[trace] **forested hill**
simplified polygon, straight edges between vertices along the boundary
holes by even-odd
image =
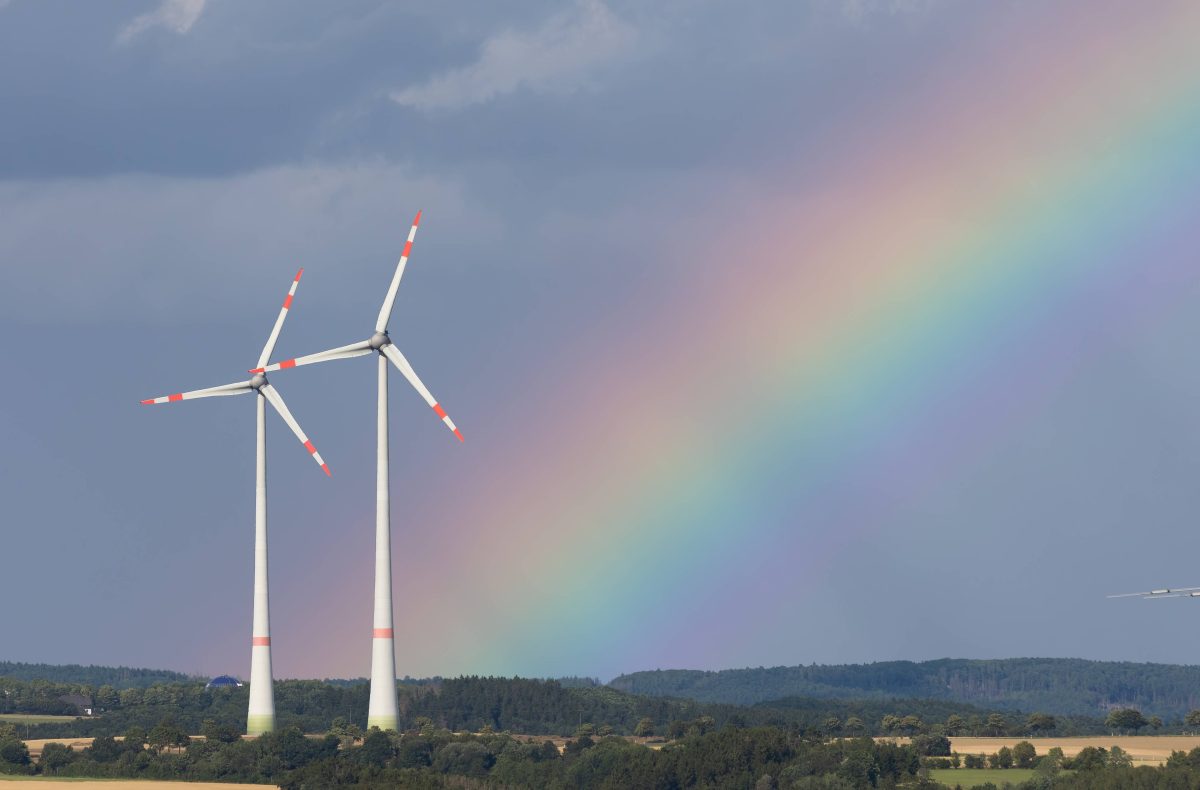
[[[86,685],[96,687],[107,685],[119,690],[127,688],[145,688],[156,684],[188,681],[195,679],[183,673],[165,670],[87,665],[56,665],[0,661],[0,677],[23,681],[42,680],[57,683]]]
[[[709,671],[663,670],[636,672],[615,678],[609,686],[634,694],[690,698],[699,701],[742,705],[795,696],[829,699],[913,698],[954,700],[988,707],[1072,715],[1095,715],[1113,707],[1134,707],[1163,716],[1181,715],[1200,706],[1200,666],[1056,659],[1023,658],[992,660],[944,659],[917,663],[902,661],[857,665],[821,665]]]

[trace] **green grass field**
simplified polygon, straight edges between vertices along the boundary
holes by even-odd
[[[989,782],[993,783],[998,787],[1002,787],[1006,782],[1015,785],[1034,777],[1035,773],[1032,769],[988,769],[935,769],[930,771],[930,778],[949,787],[961,786],[964,790]]]
[[[33,724],[66,721],[72,721],[78,717],[73,716],[59,715],[17,714],[0,714],[0,722],[9,722],[25,724]]]

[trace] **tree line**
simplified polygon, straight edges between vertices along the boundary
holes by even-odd
[[[132,726],[121,738],[102,736],[78,751],[64,744],[47,744],[36,763],[9,725],[0,725],[0,773],[62,778],[81,777],[269,783],[290,790],[351,786],[367,788],[623,788],[662,788],[701,787],[746,790],[860,790],[905,787],[950,787],[932,780],[933,770],[963,767],[1034,768],[1033,779],[1003,785],[1020,790],[1200,790],[1200,749],[1172,754],[1163,767],[1135,767],[1123,750],[1087,747],[1071,759],[1055,748],[1039,756],[1033,743],[1023,742],[987,756],[950,754],[947,738],[921,735],[904,745],[867,738],[826,738],[773,726],[743,727],[731,724],[716,729],[710,722],[694,721],[684,734],[656,750],[617,736],[581,733],[561,744],[503,733],[455,734],[424,719],[402,732],[368,731],[360,739],[342,723],[321,738],[307,737],[294,727],[248,741],[212,720],[202,723],[203,739],[192,739],[173,719],[164,719],[148,730]],[[996,784],[986,784],[980,790],[997,790]],[[955,777],[952,769],[937,777]]]
[[[702,702],[750,704],[788,697],[827,699],[918,698],[947,700],[1006,710],[1047,710],[1064,715],[1102,716],[1113,707],[1136,708],[1148,714],[1166,718],[1182,716],[1200,706],[1200,666],[1027,658],[992,660],[945,659],[922,662],[895,661],[858,665],[820,665],[738,669],[713,672],[689,670],[660,670],[632,673],[616,678],[608,685],[629,693],[694,699]]]
[[[719,727],[768,725],[828,736],[849,737],[889,735],[1066,736],[1149,730],[1165,734],[1200,730],[1200,713],[1166,722],[1133,709],[1118,709],[1104,718],[988,710],[942,700],[828,700],[791,698],[750,706],[701,703],[691,700],[633,695],[605,686],[582,684],[565,687],[561,682],[516,678],[464,677],[425,682],[401,681],[397,686],[402,727],[424,718],[452,731],[504,730],[528,734],[571,735],[584,723],[621,735],[637,734],[639,726],[661,736],[705,716]],[[168,715],[193,734],[206,719],[228,726],[242,726],[248,701],[249,687],[208,689],[200,682],[158,684],[143,688],[88,687],[82,685],[0,679],[0,713],[75,713],[75,704],[62,701],[67,694],[92,699],[97,716],[50,723],[18,725],[20,737],[39,738],[119,735],[131,726],[150,728]],[[336,719],[365,724],[369,691],[367,684],[288,680],[275,682],[277,718],[281,726],[294,726],[305,732],[326,732]]]

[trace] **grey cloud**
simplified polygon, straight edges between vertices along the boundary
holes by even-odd
[[[628,53],[637,41],[637,30],[616,15],[601,0],[584,0],[567,10],[556,13],[532,31],[506,29],[490,37],[483,43],[478,59],[471,64],[436,75],[426,82],[394,92],[391,97],[398,104],[424,110],[456,109],[485,102],[523,87],[538,92],[570,92],[585,83],[592,72]]]
[[[184,34],[188,32],[204,12],[207,0],[162,0],[161,4],[154,10],[135,17],[119,32],[116,41],[121,44],[127,44],[143,33],[156,27],[165,29],[178,34]]]

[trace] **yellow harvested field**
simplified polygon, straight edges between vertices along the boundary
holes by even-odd
[[[951,738],[951,749],[961,754],[991,754],[1006,746],[1011,747],[1025,739],[1034,745],[1039,756],[1043,755],[1050,749],[1056,747],[1061,748],[1066,756],[1074,756],[1087,746],[1100,747],[1108,749],[1115,745],[1129,753],[1136,765],[1156,765],[1164,763],[1172,751],[1187,751],[1200,746],[1200,736],[1147,736],[1117,736],[1051,737],[1026,738],[958,737]]]
[[[27,788],[34,790],[79,790],[79,785],[90,784],[101,785],[104,790],[192,790],[242,788],[266,790],[278,790],[274,784],[226,784],[219,782],[155,782],[155,780],[129,779],[26,779],[6,778],[4,774],[0,774],[0,788]]]
[[[39,758],[46,743],[60,743],[72,747],[77,751],[92,745],[93,737],[83,737],[81,738],[62,738],[40,739],[33,739],[25,741],[31,755],[35,760]]]

